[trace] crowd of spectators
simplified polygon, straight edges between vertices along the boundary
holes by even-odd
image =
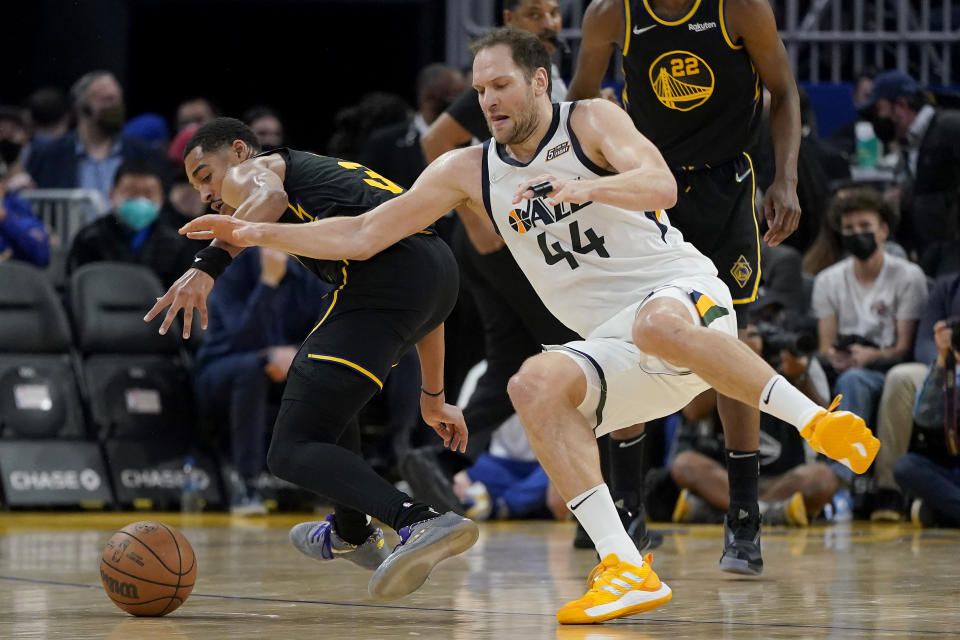
[[[806,221],[786,246],[763,248],[763,276],[757,302],[750,307],[749,343],[809,397],[824,405],[841,393],[840,407],[862,415],[882,442],[879,457],[866,477],[855,478],[844,468],[816,456],[792,428],[764,415],[761,440],[761,502],[767,523],[805,526],[819,517],[841,518],[848,514],[881,521],[910,518],[924,525],[960,526],[960,467],[957,396],[960,349],[960,112],[942,107],[906,73],[861,73],[852,96],[859,118],[832,132],[818,132],[809,101],[804,101],[799,190]],[[189,267],[202,243],[180,236],[175,229],[207,209],[184,176],[181,157],[188,136],[221,110],[203,96],[186,97],[171,115],[148,113],[127,117],[122,86],[110,71],[93,71],[80,77],[66,94],[50,86],[37,91],[21,106],[0,106],[0,258],[47,268],[53,247],[64,251],[67,275],[90,262],[111,261],[142,265],[168,287]],[[295,351],[325,307],[326,286],[286,255],[267,250],[246,250],[218,283],[209,301],[210,325],[195,352],[193,370],[199,419],[216,424],[231,471],[231,505],[238,514],[265,511],[255,480],[262,472],[274,407]],[[323,152],[361,163],[407,187],[436,153],[484,135],[472,125],[469,83],[462,70],[432,63],[417,75],[415,110],[397,96],[374,92],[336,114],[336,132]],[[410,484],[477,518],[566,517],[509,407],[488,417],[475,405],[473,413],[490,423],[489,448],[471,452],[470,459],[430,465],[441,472],[423,477],[415,464],[406,471]],[[724,450],[714,395],[709,391],[667,422],[661,451],[654,451],[647,500],[651,517],[686,522],[717,522],[727,504],[726,472],[716,455]],[[468,371],[486,357],[490,379],[503,364],[489,333],[511,313],[509,296],[481,273],[506,255],[495,239],[473,238],[452,213],[437,228],[454,247],[466,275],[458,309],[448,331],[448,390],[460,388]],[[386,392],[387,449],[379,469],[401,481],[404,456],[430,440],[415,413],[416,355],[411,353],[392,376],[398,380]],[[33,189],[83,189],[100,194],[105,212],[64,238],[32,212],[29,195]],[[240,113],[266,151],[287,144],[281,114],[264,105]],[[758,187],[764,187],[768,137],[757,146]],[[880,154],[864,153],[866,129],[876,136]],[[531,334],[534,346],[551,339]]]

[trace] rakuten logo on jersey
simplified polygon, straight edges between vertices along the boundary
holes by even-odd
[[[181,489],[186,479],[181,469],[163,469],[149,468],[147,469],[123,469],[120,473],[120,480],[123,487],[131,489]],[[210,478],[204,470],[198,468],[193,471],[197,476],[198,485],[200,490],[204,490],[210,486]]]
[[[100,488],[102,482],[100,476],[95,470],[88,468],[80,471],[74,470],[24,471],[16,470],[9,473],[9,481],[11,488],[18,491],[41,490],[72,490],[93,492]]]

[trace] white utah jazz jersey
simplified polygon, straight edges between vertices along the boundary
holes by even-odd
[[[485,208],[512,254],[549,310],[563,323],[584,336],[625,308],[640,301],[655,289],[684,278],[717,275],[714,264],[683,239],[680,232],[670,224],[665,212],[630,210],[595,202],[549,206],[542,197],[515,204],[511,201],[520,183],[548,173],[562,179],[588,179],[611,174],[587,158],[570,127],[570,116],[577,103],[553,104],[553,121],[534,158],[526,165],[509,156],[505,148],[491,139],[485,143],[482,185]]]

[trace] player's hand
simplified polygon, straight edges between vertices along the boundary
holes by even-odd
[[[468,432],[462,412],[459,407],[445,403],[442,397],[432,397],[421,394],[421,413],[424,421],[440,436],[444,443],[444,447],[448,448],[452,451],[459,451],[465,454],[468,437]]]
[[[550,206],[554,206],[559,203],[566,202],[577,204],[581,204],[590,200],[589,190],[591,185],[591,180],[570,180],[560,179],[548,174],[544,174],[534,179],[525,181],[519,185],[513,199],[513,204],[518,204],[524,199],[533,199],[538,197],[530,187],[542,182],[550,182],[552,189],[545,201]]]
[[[258,223],[247,221],[227,215],[217,214],[206,214],[190,221],[179,229],[179,233],[192,239],[207,240],[217,239],[238,247],[256,246],[259,236]]]
[[[170,306],[159,330],[160,335],[165,335],[167,331],[176,318],[178,313],[182,309],[184,313],[183,339],[188,339],[191,333],[194,309],[199,310],[202,329],[206,329],[208,320],[206,303],[206,299],[214,285],[214,279],[208,274],[197,269],[189,269],[184,275],[180,277],[146,314],[144,321],[149,322],[159,314],[165,307]]]
[[[779,244],[797,229],[801,212],[796,190],[796,184],[789,183],[782,179],[775,179],[764,195],[762,206],[762,212],[769,228],[763,238],[771,247]]]

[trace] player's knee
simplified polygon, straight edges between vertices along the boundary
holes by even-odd
[[[635,345],[643,352],[650,355],[673,361],[677,356],[681,355],[682,349],[687,342],[686,337],[692,326],[690,322],[673,314],[665,313],[652,313],[638,318],[633,327],[632,336]]]
[[[542,356],[535,356],[526,360],[518,372],[509,379],[507,387],[507,392],[516,410],[521,414],[535,412],[566,401],[566,396],[563,389],[564,385],[558,381],[556,372]]]
[[[535,358],[530,358],[522,365],[519,371],[510,378],[507,385],[507,392],[517,412],[524,412],[535,408],[544,401],[546,395],[551,392],[547,382],[548,376],[547,372]]]
[[[267,466],[270,472],[277,477],[285,480],[289,480],[289,471],[291,467],[289,463],[290,458],[287,454],[287,449],[282,443],[278,443],[275,438],[271,443],[267,453],[267,459],[266,457]]]

